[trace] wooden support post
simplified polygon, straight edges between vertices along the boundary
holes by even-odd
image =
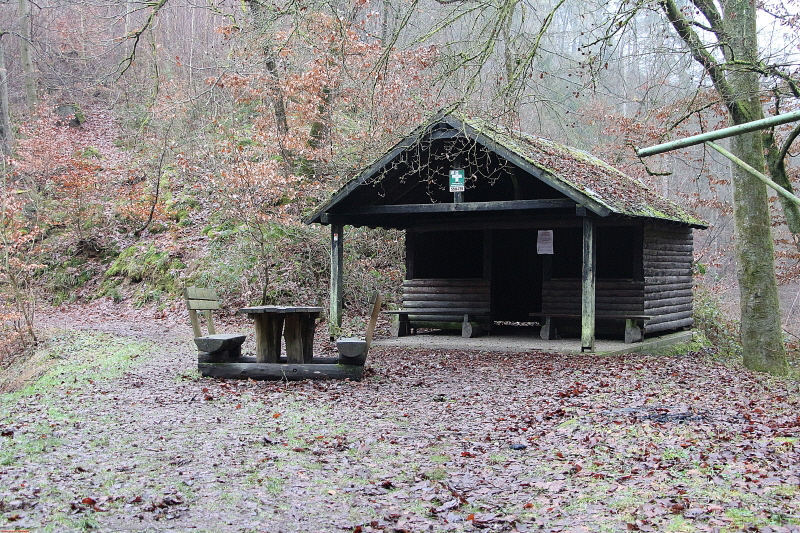
[[[462,329],[462,338],[471,338],[478,337],[483,335],[483,329],[479,323],[475,321],[470,320],[469,314],[465,314],[463,318]]]
[[[406,279],[410,280],[415,279],[415,267],[414,269],[415,261],[416,235],[415,231],[411,229],[407,229],[405,235],[406,266]]]
[[[644,225],[641,224],[632,228],[634,238],[633,271],[633,280],[640,281],[644,281]]]
[[[493,240],[493,233],[491,229],[487,229],[483,231],[483,279],[491,282],[492,276]]]
[[[581,352],[588,351],[593,352],[595,348],[595,316],[596,312],[595,297],[596,271],[596,244],[594,221],[590,216],[583,216],[583,253],[581,310],[582,318],[581,343]]]
[[[332,340],[335,334],[342,324],[343,300],[343,230],[344,228],[342,224],[331,224],[331,274],[329,328]]]
[[[637,323],[637,319],[626,318],[625,337],[625,343],[641,342],[643,339],[643,330],[639,327]]]
[[[540,338],[546,341],[550,340],[553,335],[553,331],[552,317],[548,316],[543,317],[542,325],[540,331]]]
[[[543,282],[548,282],[552,280],[552,276],[553,268],[552,270],[553,260],[553,254],[544,254],[540,255],[542,262],[542,278]]]
[[[408,313],[400,313],[393,316],[390,332],[392,336],[397,337],[402,337],[410,335],[411,333],[409,325]]]
[[[304,313],[301,315],[300,328],[300,333],[303,345],[303,363],[311,363],[313,359],[314,336],[316,325],[316,319],[320,315],[317,313]]]
[[[196,338],[202,336],[202,332],[200,326],[199,321],[196,310],[190,309],[189,312],[190,319],[193,330],[194,337]]]
[[[206,321],[206,323],[209,335],[215,335],[216,333],[215,328],[213,323],[213,319],[211,314],[211,310],[205,310],[207,311],[203,311]]]
[[[495,292],[492,288],[492,273],[493,251],[493,232],[490,228],[483,230],[483,279],[489,282],[490,291],[489,296],[489,319],[487,333],[491,333],[493,323],[492,319],[494,315],[494,311],[497,307],[497,303],[495,300]]]

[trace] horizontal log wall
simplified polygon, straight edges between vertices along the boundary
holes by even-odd
[[[595,292],[596,311],[597,315],[607,314],[624,315],[642,315],[644,306],[644,283],[640,281],[622,280],[597,280]],[[581,314],[581,279],[553,279],[543,282],[542,303],[542,314]]]
[[[490,281],[482,279],[429,279],[406,280],[403,283],[403,309],[408,311],[408,318],[411,327],[427,327],[433,329],[451,329],[460,328],[465,314],[470,314],[473,320],[484,325],[488,331],[491,327],[490,290]],[[414,314],[413,310],[437,314]]]
[[[645,323],[645,333],[652,333],[673,330],[691,326],[693,322],[692,316],[693,300],[692,284],[693,238],[691,228],[678,225],[650,223],[644,225],[643,259],[644,279],[644,314],[654,316]]]

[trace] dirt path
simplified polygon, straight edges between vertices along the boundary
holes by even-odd
[[[212,532],[523,531],[800,531],[799,398],[796,383],[773,380],[714,362],[701,355],[667,358],[635,356],[608,358],[521,353],[420,350],[380,347],[370,354],[371,369],[365,382],[266,383],[210,380],[197,377],[188,326],[166,312],[163,318],[94,308],[89,312],[52,313],[47,324],[66,330],[51,337],[50,357],[62,357],[37,389],[0,397],[5,414],[0,422],[0,512],[6,529],[61,532],[84,531]],[[320,337],[318,349],[331,349]]]

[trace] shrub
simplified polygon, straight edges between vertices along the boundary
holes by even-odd
[[[709,343],[715,347],[719,355],[725,357],[742,357],[742,351],[739,322],[726,314],[723,309],[721,300],[718,294],[707,288],[701,287],[695,291],[694,310],[695,329],[702,333]]]

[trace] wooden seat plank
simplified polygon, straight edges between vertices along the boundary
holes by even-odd
[[[595,321],[610,320],[625,320],[625,326],[624,334],[626,343],[640,342],[644,337],[644,332],[643,328],[639,326],[638,321],[646,321],[655,318],[651,315],[623,314],[614,314],[605,313],[596,315]],[[552,318],[582,318],[582,314],[570,313],[530,313],[529,317],[545,319],[540,331],[540,338],[543,340],[551,340],[553,333]]]
[[[207,360],[219,362],[235,361],[241,356],[241,347],[247,335],[237,334],[216,334],[211,311],[220,308],[218,296],[214,290],[195,287],[187,287],[184,292],[187,307],[194,335],[194,341],[199,351],[207,355]],[[205,317],[208,334],[203,336],[197,312],[202,311]]]
[[[403,281],[403,309],[387,311],[385,313],[397,316],[395,334],[402,337],[419,328],[462,330],[462,336],[476,336],[491,329],[491,298],[490,284],[488,280],[473,278],[464,279],[450,278],[424,278]]]

